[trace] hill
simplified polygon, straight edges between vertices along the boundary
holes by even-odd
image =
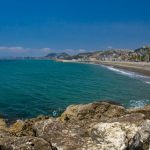
[[[70,59],[71,56],[69,54],[65,53],[51,53],[47,55],[44,57],[51,59]]]
[[[71,56],[69,54],[65,53],[51,53],[45,56],[45,58],[52,59],[58,59],[71,60],[73,59],[79,61],[93,61],[97,60],[104,61],[134,61],[139,62],[141,61],[150,62],[150,47],[148,46],[147,46],[133,50],[125,49],[118,49],[104,50],[91,52],[81,53]]]

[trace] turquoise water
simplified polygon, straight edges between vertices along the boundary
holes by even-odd
[[[128,107],[131,106],[140,106],[146,103],[150,103],[150,84],[147,84],[144,79],[134,75],[129,76],[113,70],[107,68],[99,65],[86,64],[70,63],[63,63],[47,60],[15,60],[13,61],[0,61],[0,113],[5,117],[9,119],[18,119],[34,117],[41,114],[48,115],[57,115],[57,113],[62,112],[67,106],[71,104],[86,103],[99,100],[113,100],[119,102]]]

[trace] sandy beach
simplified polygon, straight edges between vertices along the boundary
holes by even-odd
[[[77,63],[91,63],[100,64],[108,66],[112,66],[112,67],[125,70],[138,73],[138,74],[146,76],[150,76],[150,62],[133,62],[117,61],[97,61],[99,60],[95,61],[96,60],[92,61],[86,61],[70,60],[64,60],[60,59],[62,60],[56,60],[62,62]]]
[[[124,69],[129,71],[136,72],[142,75],[149,76],[150,76],[150,62],[126,62],[110,61],[96,61],[96,63],[97,63],[109,66],[113,66],[115,68]]]

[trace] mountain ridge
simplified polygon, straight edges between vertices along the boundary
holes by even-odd
[[[145,46],[145,47],[138,48],[134,50],[120,49],[118,49],[102,50],[91,52],[79,53],[75,55],[70,55],[66,53],[51,53],[45,56],[45,58],[54,59],[58,59],[75,60],[88,61],[92,60],[96,60],[107,61],[107,60],[112,61],[145,61],[149,62],[150,60],[150,48],[149,46]]]

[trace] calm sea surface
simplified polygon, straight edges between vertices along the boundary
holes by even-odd
[[[99,65],[86,64],[68,63],[63,63],[47,60],[16,60],[12,61],[0,61],[0,114],[9,119],[18,119],[34,117],[41,114],[48,115],[56,115],[64,110],[67,106],[71,104],[86,103],[101,100],[111,100],[119,102],[123,104],[124,106],[129,107],[141,106],[147,103],[150,103],[150,79],[143,77],[137,75],[133,73],[121,71],[116,69],[104,67]]]

